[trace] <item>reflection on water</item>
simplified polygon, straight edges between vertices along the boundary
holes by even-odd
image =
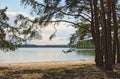
[[[74,60],[89,59],[93,59],[94,57],[94,53],[88,53],[84,52],[76,51],[69,53],[65,53],[61,51],[64,50],[68,50],[68,48],[19,48],[18,50],[10,52],[5,53],[1,51],[0,52],[0,63],[11,63],[26,62],[33,62],[48,61],[57,61],[70,60]]]
[[[81,55],[81,54],[86,55],[94,56],[95,54],[95,50],[93,49],[78,49],[74,52],[76,52],[76,54]]]

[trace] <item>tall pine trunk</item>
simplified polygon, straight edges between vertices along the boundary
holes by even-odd
[[[103,66],[103,54],[101,52],[101,48],[100,44],[101,46],[100,32],[99,28],[100,28],[99,20],[98,16],[99,18],[98,6],[97,8],[98,2],[97,1],[99,0],[95,0],[93,1],[94,9],[94,18],[95,32],[95,40],[96,38],[95,45],[95,52],[96,50],[95,56],[96,66],[101,67]]]
[[[117,40],[117,63],[120,63],[120,50],[118,49],[120,49],[119,45],[120,47],[119,40],[118,38]]]
[[[107,28],[105,29],[107,33],[106,32],[107,36],[106,35],[107,40],[106,43],[107,41],[107,46],[106,44],[107,48],[107,51],[105,53],[105,69],[108,70],[113,70],[113,58],[112,47],[112,43],[111,30],[111,13],[112,1],[111,0],[107,0]]]
[[[106,28],[107,30],[106,23],[107,25],[106,20],[105,13],[106,15],[104,4],[104,0],[100,0],[100,4],[101,14],[101,20],[102,34],[102,40],[101,38],[102,44],[102,54],[103,52],[104,56],[107,51],[107,38],[106,37],[107,35]]]
[[[116,59],[116,55],[117,49],[120,49],[117,47],[119,43],[118,40],[119,42],[118,37],[118,26],[116,12],[116,0],[113,0],[112,5],[112,9],[113,21],[114,33],[113,46],[113,64],[115,64]],[[117,45],[117,43],[118,43],[118,44]]]

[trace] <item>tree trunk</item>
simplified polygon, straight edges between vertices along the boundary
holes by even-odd
[[[101,14],[101,20],[102,34],[101,40],[102,42],[102,54],[103,52],[104,56],[107,51],[107,35],[106,28],[107,30],[106,23],[107,25],[105,14],[105,9],[103,0],[100,0]]]
[[[96,38],[95,45],[95,49],[96,53],[95,56],[96,66],[101,67],[103,66],[103,55],[100,50],[101,50],[101,47],[100,44],[101,46],[100,42],[101,44],[100,37],[100,29],[99,31],[100,26],[99,22],[98,19],[99,21],[98,14],[99,16],[98,10],[98,6],[97,8],[98,3],[97,0],[95,0],[93,1],[94,9],[94,17],[95,29],[96,33],[95,31],[95,40]]]
[[[119,40],[118,38],[117,45],[117,63],[120,63],[120,51],[119,48],[120,50],[119,44],[120,46],[119,41]]]
[[[100,53],[100,32],[99,31],[98,15],[96,15],[94,16],[94,14],[97,14],[97,11],[95,11],[97,9],[97,3],[95,2],[96,4],[93,6],[92,0],[90,0],[90,8],[91,8],[91,34],[92,34],[93,40],[94,41],[94,45],[95,45],[95,62],[96,62],[96,65],[97,67],[102,67],[103,66],[103,57],[102,54]],[[95,7],[95,8],[92,7]],[[97,0],[96,1],[97,1]],[[95,9],[96,8],[96,9]]]
[[[112,4],[112,8],[113,20],[114,33],[113,46],[113,64],[115,64],[116,56],[117,47],[118,45],[117,46],[118,40],[118,26],[116,12],[116,0],[113,0]]]
[[[113,58],[112,47],[112,43],[111,30],[111,11],[112,1],[111,0],[107,0],[107,28],[105,29],[107,33],[107,37],[106,35],[107,41],[107,51],[105,53],[105,69],[108,70],[113,70]]]

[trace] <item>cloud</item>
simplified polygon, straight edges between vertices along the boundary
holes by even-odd
[[[33,19],[35,18],[29,15],[25,12],[16,12],[10,11],[6,11],[6,14],[11,17],[15,17],[14,18],[18,15],[20,14],[26,17],[30,17],[28,18]]]
[[[33,19],[35,18],[29,15],[25,12],[16,12],[10,11],[6,11],[6,13],[10,18],[12,21],[14,20],[17,15],[21,14],[25,16],[26,17],[30,17],[28,18]],[[58,30],[75,30],[72,26],[68,26],[70,25],[66,23],[60,23],[57,25],[55,25],[55,28]],[[55,30],[54,27],[54,23],[51,23],[53,24],[49,24],[48,26],[41,28],[45,31],[54,31]],[[54,21],[58,19],[53,18],[52,20]]]
[[[64,35],[62,36],[56,35],[56,37],[51,40],[49,40],[50,34],[42,34],[43,38],[42,40],[36,40],[38,39],[27,42],[30,44],[45,45],[64,45],[69,43],[69,39],[68,38],[70,37],[65,37]]]
[[[16,18],[16,16],[20,14],[26,17],[29,17],[31,19],[35,18],[30,16],[25,12],[18,12],[10,11],[6,11],[6,15],[10,18],[9,19],[8,23],[13,26],[14,26],[14,21]]]
[[[55,32],[54,25],[55,24],[50,24],[47,26],[43,28],[42,29],[42,33],[43,39],[41,40],[33,40],[28,42],[28,43],[33,44],[40,44],[45,45],[46,44],[50,45],[51,44],[55,44],[53,45],[57,44],[62,45],[60,44],[64,45],[62,44],[68,44],[70,35],[71,34],[76,30],[71,26],[67,26],[69,25],[65,23],[61,23],[58,25],[56,25],[57,32],[56,33],[56,37],[54,38],[50,41],[49,39],[50,35],[54,33]],[[9,17],[10,19],[9,23],[13,25],[14,25],[14,21],[16,16],[19,14],[21,14],[27,17],[34,18],[30,16],[25,12],[13,12],[7,11],[6,13]]]
[[[14,12],[6,11],[6,14],[9,16],[18,16],[16,15],[21,14],[27,16],[28,16],[27,13],[23,12]]]

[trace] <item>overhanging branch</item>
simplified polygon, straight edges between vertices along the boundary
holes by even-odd
[[[70,21],[64,20],[56,20],[54,21],[42,21],[45,22],[64,22],[68,23],[79,26],[80,28],[84,29],[89,32],[90,32],[92,31],[76,23]]]
[[[71,21],[63,20],[53,20],[55,21],[52,20],[48,21],[44,20],[44,21],[41,22],[44,23],[45,22],[50,23],[63,22],[68,23],[79,26],[80,28],[84,29],[89,32],[90,32],[92,31],[82,26],[77,23]],[[39,23],[39,19],[38,17],[37,22],[34,22],[34,20],[32,20],[26,17],[23,17],[23,19],[27,19],[26,20],[31,22],[32,23]]]
[[[89,16],[87,14],[84,14],[85,16],[79,14],[72,14],[64,12],[60,10],[57,10],[60,12],[65,15],[74,16],[82,17],[84,19],[89,22],[92,22],[90,20],[85,17],[86,16]],[[90,18],[91,17],[89,17],[89,18]]]

